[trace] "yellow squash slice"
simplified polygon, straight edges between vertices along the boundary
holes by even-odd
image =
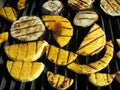
[[[8,36],[9,36],[8,32],[4,32],[0,34],[0,43],[4,42],[4,41],[8,40]]]
[[[26,0],[18,0],[17,6],[18,10],[21,10],[25,8]]]
[[[116,41],[119,47],[120,47],[120,39],[116,39]]]
[[[14,8],[10,7],[3,7],[5,8],[0,8],[0,16],[10,21],[10,22],[14,22],[17,18],[16,10]]]
[[[115,77],[118,82],[120,83],[120,71],[119,70],[116,74],[116,77]]]
[[[106,37],[105,33],[99,25],[95,24],[93,26],[88,33],[84,39],[79,47],[78,51],[76,52],[79,54],[84,56],[91,55],[91,56],[100,52],[104,47],[106,43]]]
[[[45,66],[44,65],[42,62],[28,62],[14,61],[7,61],[7,68],[10,75],[16,80],[23,82],[27,82],[32,81],[36,79],[40,76],[43,71]]]
[[[67,68],[79,74],[85,74],[94,73],[99,71],[107,67],[113,56],[114,49],[113,46],[112,41],[108,41],[106,44],[106,51],[103,57],[99,60],[98,60],[95,62],[87,64],[78,64],[74,62],[73,62],[67,66]]]
[[[90,81],[93,85],[101,87],[106,86],[110,84],[111,84],[114,79],[116,74],[112,74],[102,73],[91,73],[93,74],[89,74],[88,77],[89,83]]]
[[[70,78],[63,76],[59,74],[54,74],[50,71],[48,71],[47,74],[48,81],[52,87],[53,87],[59,90],[64,90],[68,88],[73,84],[74,80]]]
[[[42,15],[42,19],[45,23],[45,26],[51,31],[53,32],[53,36],[54,38],[60,46],[61,47],[62,47],[69,43],[70,40],[73,34],[73,28],[69,20],[68,19],[58,15],[44,15],[43,17]]]
[[[59,65],[63,66],[68,64],[74,61],[75,61],[76,57],[77,59],[77,54],[74,53],[63,49],[57,47],[52,45],[48,45],[50,46],[47,46],[46,55],[49,61],[52,61],[50,62],[57,64],[55,65]]]
[[[48,44],[46,41],[39,41],[37,42],[30,42],[23,44],[17,44],[5,46],[5,51],[8,57],[15,61],[34,61],[41,57],[44,53],[45,51],[45,49]]]

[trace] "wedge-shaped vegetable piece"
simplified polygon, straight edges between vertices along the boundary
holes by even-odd
[[[7,66],[6,64],[9,73],[13,78],[19,81],[23,82],[27,82],[32,81],[36,79],[40,76],[43,71],[45,66],[44,65],[42,62],[28,62],[14,61],[7,61]]]
[[[47,74],[48,81],[52,87],[53,87],[59,90],[64,90],[68,88],[73,84],[74,80],[72,79],[59,74],[54,74],[50,71],[48,71]]]
[[[17,18],[16,10],[14,8],[10,7],[3,7],[5,8],[0,8],[0,16],[10,21],[10,22],[14,22]]]
[[[113,46],[112,41],[108,41],[106,44],[106,51],[103,57],[99,60],[98,60],[95,62],[87,64],[78,64],[74,62],[68,65],[67,68],[77,73],[81,74],[85,74],[94,73],[99,71],[107,67],[113,56],[114,49]]]
[[[110,84],[111,84],[114,79],[116,74],[112,74],[102,73],[91,73],[93,74],[89,74],[88,77],[89,83],[90,81],[93,85],[101,87],[106,86]]]
[[[23,44],[17,44],[5,46],[5,51],[8,57],[15,61],[34,61],[41,57],[44,53],[47,45],[49,44],[45,41],[39,41],[37,42],[30,42]]]
[[[120,47],[120,39],[116,39],[116,41],[119,47]]]
[[[100,6],[103,11],[109,15],[114,16],[120,16],[120,0],[101,0],[100,2]]]
[[[84,56],[91,55],[91,56],[100,52],[104,47],[106,43],[106,37],[105,33],[99,25],[95,24],[93,26],[88,33],[84,39],[79,47],[78,51],[76,52],[79,54]]]
[[[68,64],[72,62],[76,59],[77,55],[77,54],[74,53],[63,49],[57,47],[52,45],[48,45],[50,46],[47,46],[46,55],[49,61],[51,61],[51,62],[56,64],[57,65],[62,65],[63,66]]]
[[[62,47],[69,43],[70,40],[73,34],[73,28],[69,20],[68,19],[58,15],[45,15],[43,16],[42,17],[43,22],[44,21],[46,26],[49,30],[53,32],[53,36],[54,38],[60,46],[61,47]]]
[[[116,74],[116,77],[115,77],[118,82],[120,83],[120,71],[119,70]]]
[[[9,36],[8,32],[4,32],[0,34],[0,43],[4,42],[4,41],[8,40],[8,36]]]
[[[95,0],[68,0],[68,5],[72,7],[75,7],[76,9],[83,10],[89,9],[93,6],[92,5]]]
[[[26,0],[18,0],[17,6],[18,10],[20,10],[24,9],[26,4]]]

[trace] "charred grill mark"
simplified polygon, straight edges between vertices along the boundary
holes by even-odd
[[[15,37],[19,37],[31,35],[32,33],[32,35],[36,33],[40,33],[40,31],[36,31],[36,32],[29,33],[20,35],[15,36]]]
[[[56,84],[55,87],[58,87],[58,84],[60,80],[61,76],[59,76]]]
[[[47,51],[48,51],[46,54],[47,57],[49,57],[51,46],[52,45],[48,45],[47,47]]]
[[[87,64],[87,66],[95,70],[98,69],[93,66],[89,64]]]
[[[98,27],[89,32],[87,33],[89,34],[99,29],[101,27]]]
[[[95,50],[90,53],[90,55],[100,50],[102,50],[100,49],[104,46],[101,46],[99,47]]]
[[[28,53],[27,55],[28,49],[28,43],[26,43],[26,53],[25,58],[27,58],[27,57]]]
[[[36,24],[38,25],[28,26],[23,28],[21,27],[18,29],[16,28],[12,30],[11,28],[12,31],[11,32],[23,29],[27,29],[28,27],[28,29],[32,27],[42,26],[41,25],[41,24]]]
[[[100,36],[89,42],[80,48],[79,49],[79,50],[87,46],[93,42],[103,37],[104,35],[104,34]]]
[[[36,46],[35,54],[37,54],[37,49],[38,51],[37,46],[38,46],[38,42],[35,42],[35,48]]]
[[[54,63],[58,64],[58,60],[60,51],[60,47],[58,50],[56,62]]]
[[[19,78],[21,73],[24,63],[26,62],[22,62],[21,68],[19,73],[19,77],[18,75]]]
[[[118,5],[120,6],[120,1],[116,0],[115,0]]]
[[[3,7],[3,11],[4,11],[7,18],[9,18],[5,9]]]
[[[11,71],[13,68],[14,61],[13,60],[12,65],[10,71],[11,74]]]
[[[88,3],[82,0],[81,1],[81,2],[87,5],[90,5]]]
[[[11,10],[13,13],[16,18],[17,16],[15,11],[12,7]]]
[[[109,44],[105,44],[108,46],[112,48],[113,48],[113,45]]]
[[[106,53],[106,55],[110,56],[111,57],[113,56],[109,53]]]
[[[113,7],[111,3],[112,3],[114,2],[110,2],[107,0],[106,1],[111,7],[117,14],[119,13],[114,7],[114,5]]]
[[[63,26],[60,28],[64,28],[70,30],[73,28],[71,27],[67,27]]]
[[[66,63],[70,62],[69,61],[70,56],[70,52],[68,50],[68,55]]]
[[[104,63],[105,64],[107,63],[103,60],[101,59],[100,58],[100,62]]]

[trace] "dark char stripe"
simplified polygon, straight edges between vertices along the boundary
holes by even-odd
[[[113,48],[113,45],[107,44],[106,45],[108,46],[112,48]]]
[[[95,70],[98,69],[93,66],[89,64],[87,64],[87,66]]]
[[[113,56],[109,53],[107,53],[105,54],[112,57]]]
[[[59,76],[56,84],[55,87],[58,87],[58,84],[60,80],[61,76]]]
[[[12,10],[15,17],[17,17],[15,10],[12,8],[10,9]]]
[[[119,6],[120,6],[120,0],[115,0]]]
[[[93,30],[87,33],[89,34],[99,29],[101,27],[98,27]]]
[[[3,8],[4,11],[7,18],[9,19],[9,18],[5,9]]]
[[[48,50],[48,53],[46,53],[47,58],[48,57],[50,53],[51,45],[49,45],[47,46]]]
[[[56,64],[58,64],[58,60],[60,51],[60,49],[59,47],[57,55]]]
[[[85,45],[80,48],[79,49],[79,50],[87,46],[93,42],[103,37],[104,35],[104,34],[100,36],[89,42]]]
[[[70,51],[68,51],[68,55],[66,63],[68,63],[70,58]]]

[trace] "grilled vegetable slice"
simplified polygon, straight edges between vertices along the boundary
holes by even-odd
[[[54,74],[50,71],[48,71],[47,74],[48,81],[52,87],[53,87],[59,90],[64,90],[68,88],[73,84],[74,80],[72,79],[59,74]]]
[[[57,14],[55,15],[59,14],[60,14],[60,13],[63,9],[63,3],[61,1],[57,0],[50,0],[46,2],[42,5],[42,13],[45,14]]]
[[[12,37],[21,41],[31,41],[36,40],[40,38],[42,39],[43,34],[44,36],[45,31],[45,27],[42,21],[39,17],[35,16],[24,16],[22,17],[18,20],[13,23],[10,30],[10,33]]]
[[[94,24],[84,39],[79,47],[79,48],[77,52],[79,54],[84,56],[91,55],[91,56],[98,53],[99,52],[103,49],[106,43],[106,37],[105,33],[99,25],[95,24]]]
[[[73,22],[76,26],[86,27],[90,26],[98,20],[98,16],[96,12],[92,11],[79,11],[75,16]]]
[[[0,43],[4,42],[4,41],[8,40],[8,36],[9,36],[8,32],[4,32],[0,34]]]
[[[88,75],[88,79],[93,85],[101,87],[106,86],[110,84],[111,84],[114,79],[116,74],[112,74],[102,73],[93,73]]]
[[[68,5],[72,7],[74,7],[80,10],[84,10],[89,9],[91,8],[93,3],[95,0],[68,0]]]
[[[14,8],[10,7],[3,7],[5,8],[0,8],[0,16],[6,19],[11,22],[14,22],[17,18],[16,10]]]
[[[68,19],[58,15],[45,15],[43,16],[42,17],[43,22],[44,21],[46,26],[49,30],[53,32],[53,36],[54,38],[60,46],[61,47],[62,47],[69,43],[70,40],[73,34],[73,28],[69,20]]]
[[[28,62],[14,61],[7,61],[7,66],[6,64],[9,73],[13,78],[19,81],[23,82],[27,82],[32,81],[36,79],[40,76],[44,69],[45,65],[41,62]]]
[[[116,41],[119,47],[120,47],[120,39],[116,39]]]
[[[74,53],[60,48],[56,47],[52,45],[48,45],[50,46],[47,46],[46,55],[49,61],[51,61],[51,62],[56,64],[57,65],[62,65],[63,66],[68,64],[72,62],[76,59],[77,55],[77,54]]]
[[[104,12],[108,14],[108,15],[115,16],[120,16],[120,0],[101,0],[100,5],[100,6]]]
[[[113,46],[112,41],[108,41],[106,44],[106,51],[103,57],[99,60],[97,60],[97,61],[92,63],[86,64],[80,65],[82,64],[77,64],[74,62],[73,62],[67,66],[67,68],[79,74],[85,74],[94,73],[99,71],[107,67],[113,56],[114,49]]]
[[[26,4],[26,0],[18,0],[17,6],[18,10],[20,10],[24,9]]]
[[[119,70],[116,74],[116,77],[115,77],[118,82],[120,83],[120,71]]]
[[[8,57],[15,61],[34,61],[41,57],[44,53],[47,45],[49,44],[45,41],[39,41],[37,42],[29,42],[24,44],[20,43],[22,44],[17,44],[5,46],[5,51]]]

